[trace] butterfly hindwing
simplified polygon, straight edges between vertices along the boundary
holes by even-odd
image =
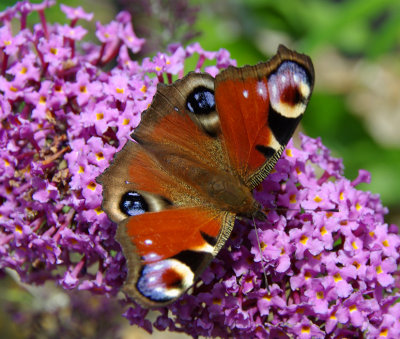
[[[103,185],[103,208],[114,222],[118,222],[117,239],[121,245],[128,264],[128,276],[124,289],[145,307],[156,307],[171,303],[189,288],[220,249],[228,237],[235,219],[234,214],[207,206],[207,203],[195,187],[185,184],[171,173],[167,172],[152,154],[146,151],[140,144],[129,141],[116,156],[112,164],[97,180]]]
[[[184,293],[196,280],[203,270],[214,257],[217,251],[216,246],[222,225],[228,225],[232,229],[235,217],[231,214],[218,212],[197,207],[170,209],[155,213],[146,213],[127,219],[118,226],[117,239],[121,244],[128,263],[128,276],[124,289],[129,295],[133,295],[140,303],[146,306],[161,306],[169,303]]]

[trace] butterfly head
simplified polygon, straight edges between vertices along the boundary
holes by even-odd
[[[252,215],[252,219],[253,218],[259,221],[265,221],[267,217],[265,213],[260,209],[259,209]]]
[[[267,217],[265,213],[264,214],[263,209],[260,203],[253,199],[252,203],[251,205],[247,205],[247,209],[246,211],[239,214],[238,213],[239,219],[241,215],[242,216],[247,219],[251,219],[261,221],[265,221]]]

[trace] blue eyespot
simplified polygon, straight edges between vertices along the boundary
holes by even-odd
[[[189,111],[195,114],[202,115],[206,115],[210,113],[215,110],[215,100],[213,91],[203,86],[199,86],[194,89],[189,95],[187,99],[186,105]]]
[[[148,203],[146,201],[139,193],[132,191],[124,194],[121,199],[119,206],[121,211],[125,214],[129,216],[133,216],[142,214],[148,211],[149,209]]]

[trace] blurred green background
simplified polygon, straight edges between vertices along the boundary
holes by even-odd
[[[361,188],[380,194],[384,205],[389,207],[390,212],[386,219],[387,223],[400,223],[400,1],[396,0],[221,0],[190,1],[137,0],[72,0],[62,2],[70,6],[82,6],[86,12],[95,12],[95,20],[87,26],[92,34],[85,38],[95,40],[94,33],[96,20],[106,23],[112,20],[120,10],[125,9],[132,11],[134,28],[138,36],[147,38],[148,42],[144,51],[144,55],[154,55],[156,51],[163,51],[170,42],[188,43],[198,41],[204,49],[213,50],[226,48],[239,65],[252,64],[265,60],[276,52],[277,46],[281,43],[311,56],[316,69],[316,86],[307,113],[302,122],[302,131],[313,137],[321,137],[324,144],[330,148],[334,155],[343,159],[345,167],[345,176],[353,180],[361,167],[372,173],[372,183]],[[46,11],[46,16],[49,21],[67,22],[63,13],[59,9],[59,0],[56,6]],[[0,11],[16,2],[8,0],[1,0]],[[30,23],[37,22],[38,18],[31,14]]]

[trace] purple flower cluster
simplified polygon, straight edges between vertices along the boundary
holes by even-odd
[[[87,31],[76,23],[80,20],[92,20],[93,16],[82,9],[61,5],[61,9],[70,21],[68,25],[50,24],[46,21],[45,9],[56,1],[46,1],[41,4],[33,4],[23,0],[0,14],[0,182],[0,270],[10,268],[16,271],[24,282],[39,283],[52,279],[67,289],[81,289],[103,294],[116,294],[126,276],[125,260],[118,244],[114,239],[116,225],[110,222],[101,208],[102,196],[101,187],[94,180],[110,163],[115,152],[122,148],[133,129],[140,122],[140,113],[148,107],[156,90],[157,83],[164,80],[164,74],[170,82],[173,75],[183,76],[184,61],[196,52],[199,56],[197,68],[201,68],[205,59],[216,59],[216,66],[209,66],[208,71],[215,74],[219,69],[234,63],[225,50],[213,53],[203,51],[199,45],[191,45],[185,49],[177,45],[171,46],[168,54],[159,53],[152,59],[146,58],[140,63],[132,60],[130,55],[139,51],[145,40],[135,37],[129,13],[123,11],[109,24],[97,24],[96,35],[100,43],[80,42]],[[34,25],[32,29],[27,27],[27,16],[34,11],[38,12],[41,22]],[[12,30],[17,22],[20,28],[15,35]],[[108,71],[110,67],[111,62],[117,64]]]
[[[255,192],[256,199],[262,203],[267,213],[267,221],[257,222],[262,258],[254,229],[251,222],[238,222],[226,245],[202,276],[202,280],[187,294],[167,309],[163,309],[153,325],[160,330],[181,331],[195,336],[246,337],[285,337],[308,338],[376,337],[398,338],[400,334],[400,321],[399,304],[395,304],[399,282],[396,278],[398,273],[400,239],[396,226],[384,224],[383,216],[387,212],[377,195],[355,189],[356,184],[370,181],[369,173],[360,170],[358,178],[351,182],[342,176],[343,165],[339,160],[331,157],[329,150],[318,140],[301,135],[301,149],[295,148],[291,142],[273,171]],[[125,315],[132,322],[148,329],[151,325],[143,321],[145,311],[139,308],[130,308]],[[262,261],[263,259],[269,287],[264,285]]]
[[[116,227],[101,210],[101,187],[94,180],[107,166],[140,121],[140,113],[148,107],[160,81],[172,82],[174,76],[183,77],[185,60],[194,54],[198,55],[196,71],[203,69],[213,75],[234,62],[226,51],[206,52],[196,43],[185,48],[178,45],[170,46],[168,54],[160,53],[139,63],[130,58],[145,42],[135,36],[128,13],[122,12],[108,25],[97,24],[96,35],[100,43],[80,42],[86,31],[76,23],[80,20],[92,20],[92,16],[80,8],[60,7],[70,21],[70,25],[48,24],[44,10],[55,1],[32,4],[24,0],[0,14],[0,160],[0,269],[11,268],[26,282],[38,284],[53,279],[67,289],[85,289],[100,294],[116,294],[126,277],[125,261],[114,237]],[[303,136],[300,150],[290,144],[275,169],[254,194],[266,209],[267,221],[257,223],[262,254],[251,222],[238,222],[227,244],[190,292],[168,308],[159,309],[160,314],[152,323],[147,317],[148,311],[137,306],[129,308],[125,314],[129,321],[151,331],[153,326],[158,329],[185,332],[194,336],[244,337],[289,336],[308,338],[369,336],[394,338],[400,335],[400,304],[394,304],[397,297],[400,238],[395,225],[385,225],[383,216],[386,212],[377,195],[355,189],[357,184],[369,181],[369,174],[364,171],[352,182],[342,176],[342,162],[331,157],[328,150],[317,140]],[[38,11],[41,22],[29,29],[26,24],[27,16],[34,11]],[[268,278],[268,287],[263,283],[263,260]],[[215,60],[215,66],[202,67],[206,59]],[[15,21],[19,21],[20,30],[14,34]]]

